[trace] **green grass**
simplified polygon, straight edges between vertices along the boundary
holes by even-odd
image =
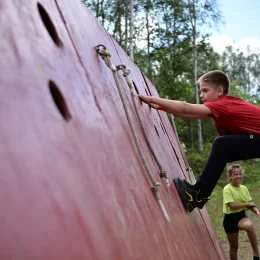
[[[207,204],[207,209],[212,221],[218,236],[221,243],[223,243],[227,241],[225,232],[224,231],[222,223],[223,221],[223,203],[222,188],[218,187],[216,187],[212,194],[210,198],[210,200]]]

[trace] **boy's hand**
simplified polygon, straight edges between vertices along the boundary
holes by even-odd
[[[138,96],[140,100],[147,104],[150,104],[150,97],[148,96],[141,95],[139,94]]]
[[[153,108],[159,110],[163,110],[163,107],[160,105],[153,103],[151,103],[151,98],[150,96],[146,96],[142,95],[139,94],[138,96],[140,100],[147,104],[148,104]]]
[[[163,107],[159,105],[152,103],[148,104],[155,109],[159,110],[163,110]]]

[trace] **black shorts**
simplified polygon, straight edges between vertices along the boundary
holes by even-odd
[[[245,210],[242,211],[237,213],[225,214],[223,222],[223,224],[226,234],[230,234],[239,232],[238,223],[242,218],[247,218],[246,213],[245,215]]]

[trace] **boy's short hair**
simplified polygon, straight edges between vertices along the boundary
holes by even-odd
[[[207,73],[203,75],[199,78],[198,83],[202,82],[206,82],[210,83],[216,87],[222,86],[225,94],[228,94],[229,88],[229,84],[230,84],[228,76],[223,72],[219,70],[215,70],[213,71],[207,72]]]
[[[244,176],[244,171],[240,164],[233,164],[227,167],[227,178],[229,182],[230,182],[233,172],[233,170],[237,168],[241,169],[242,176]]]

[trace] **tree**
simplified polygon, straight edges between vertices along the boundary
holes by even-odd
[[[221,69],[229,75],[231,80],[231,94],[242,97],[247,100],[260,105],[260,54],[249,49],[244,53],[229,46],[222,55],[218,55],[207,41],[208,34],[203,32],[210,27],[222,21],[217,5],[217,0],[116,0],[84,0],[85,4],[89,7],[103,25],[116,39],[125,51],[130,52],[131,42],[135,53],[135,62],[152,81],[156,87],[161,97],[186,101],[194,104],[194,92],[198,103],[198,97],[195,74],[199,76],[210,70]],[[196,120],[185,120],[176,118],[176,123],[180,139],[192,147],[201,147],[201,139],[195,137],[200,132]],[[204,143],[211,142],[216,133],[211,120],[203,120],[201,124],[201,135]],[[131,2],[133,6],[134,22],[131,24]],[[129,29],[132,25],[132,38]]]
[[[201,32],[197,29],[197,25],[203,26],[211,24],[212,21],[216,25],[221,21],[221,17],[220,12],[218,9],[217,0],[186,0],[187,6],[187,11],[190,23],[191,29],[192,38],[193,56],[194,85],[195,91],[195,99],[197,104],[199,104],[199,97],[197,83],[197,46],[196,41]],[[199,152],[203,152],[202,134],[201,121],[199,118],[197,121],[198,146]]]
[[[105,23],[109,17],[108,15],[110,10],[111,5],[111,1],[101,0],[83,0],[83,3],[91,9],[96,17],[98,18],[103,26],[105,25]]]
[[[221,69],[226,72],[229,76],[230,82],[231,82],[230,87],[230,94],[237,96],[254,103],[257,104],[259,103],[259,97],[260,71],[260,64],[259,53],[253,53],[249,47],[247,49],[245,53],[240,50],[239,48],[235,48],[231,46],[227,46],[223,54],[220,58]]]
[[[134,7],[134,0],[129,0],[131,1],[130,6],[130,56],[133,61],[134,61],[134,57],[133,42],[133,34],[134,20],[133,15],[134,9],[133,11]]]

